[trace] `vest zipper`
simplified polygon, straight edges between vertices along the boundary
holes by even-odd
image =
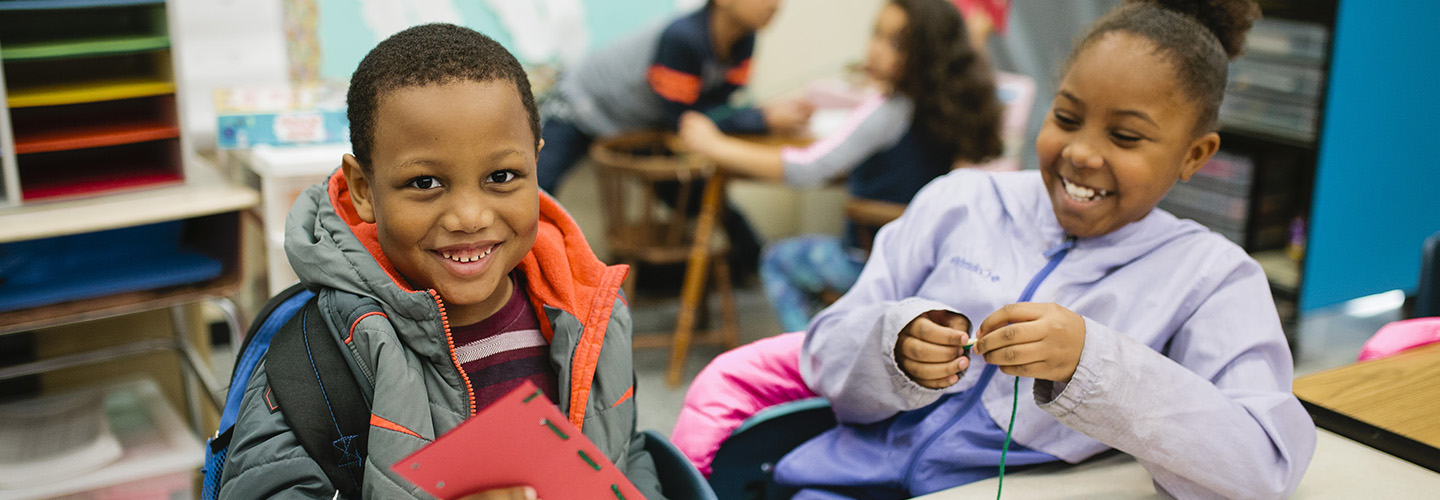
[[[450,357],[455,367],[459,373],[465,385],[469,406],[469,411],[467,418],[476,414],[476,403],[473,389],[471,383],[456,354],[454,343],[446,312],[446,309],[437,291],[431,289],[427,291],[433,298],[439,309],[440,315]]]
[[[987,364],[982,371],[980,378],[972,389],[965,392],[967,400],[955,414],[942,426],[928,437],[911,457],[901,486],[908,490],[920,459],[937,438],[960,420],[980,399],[981,394],[998,369],[997,365]],[[1018,302],[1029,302],[1041,283],[1048,277],[1074,246],[1076,238],[1068,235],[1061,243],[1045,252],[1044,256],[1049,259],[1046,265],[1034,276],[1023,290]]]

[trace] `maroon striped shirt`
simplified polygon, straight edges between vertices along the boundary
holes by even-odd
[[[499,311],[479,323],[450,329],[457,359],[469,377],[478,410],[486,407],[528,380],[540,387],[553,403],[558,401],[557,373],[550,363],[549,345],[539,330],[539,319],[521,285],[519,273],[512,273],[513,292],[511,298]]]

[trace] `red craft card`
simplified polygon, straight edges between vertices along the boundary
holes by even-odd
[[[609,460],[561,414],[534,384],[527,382],[451,431],[392,466],[392,470],[438,498],[449,499],[493,488],[529,485],[535,489],[539,498],[550,500],[587,500],[606,499],[643,500],[643,496]]]

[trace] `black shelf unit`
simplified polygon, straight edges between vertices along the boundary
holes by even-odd
[[[1246,55],[1233,63],[1226,98],[1228,105],[1222,106],[1220,135],[1222,140],[1220,161],[1243,160],[1252,176],[1225,186],[1207,185],[1201,174],[1188,185],[1181,184],[1163,201],[1161,207],[1211,227],[1251,252],[1266,267],[1275,301],[1288,333],[1298,322],[1305,230],[1308,226],[1321,140],[1339,0],[1259,0],[1264,17],[1251,32]],[[1242,215],[1227,219],[1216,215],[1234,207],[1224,203],[1243,203]],[[1235,165],[1218,166],[1228,170],[1233,177]]]

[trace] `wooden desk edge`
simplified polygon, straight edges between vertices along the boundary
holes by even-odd
[[[1357,362],[1304,376],[1294,380],[1292,391],[1313,418],[1317,426],[1436,472],[1440,472],[1440,449],[1413,438],[1346,414],[1332,404],[1325,403],[1329,393],[1322,390],[1323,386],[1339,378],[1350,377],[1355,370],[1370,370],[1396,361],[1425,356],[1440,356],[1440,343],[1408,349],[1392,357],[1371,361]]]
[[[1436,472],[1440,474],[1440,452],[1436,448],[1402,435],[1363,421],[1301,398],[1301,403],[1311,415],[1317,426],[1342,436]]]

